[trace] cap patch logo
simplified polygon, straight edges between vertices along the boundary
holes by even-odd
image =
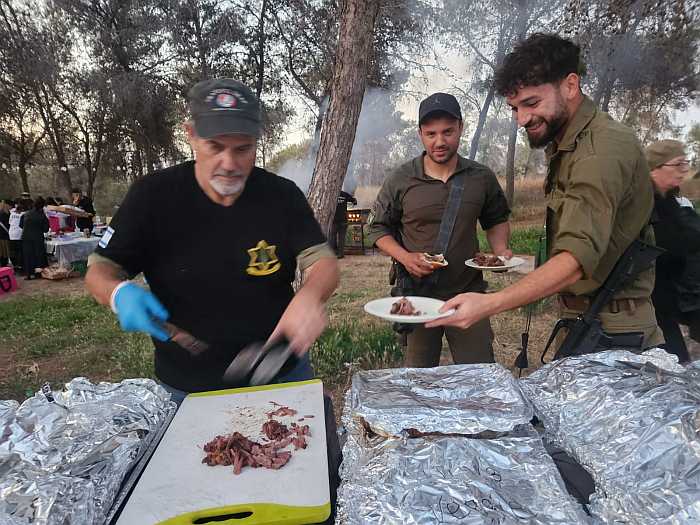
[[[244,95],[244,94],[236,90],[222,88],[218,88],[209,92],[204,101],[208,106],[209,110],[214,111],[235,111],[245,109],[245,108],[239,106],[246,106],[249,102]]]
[[[237,102],[236,98],[232,94],[228,93],[221,93],[216,96],[215,103],[220,107],[227,108],[231,108],[236,106]]]

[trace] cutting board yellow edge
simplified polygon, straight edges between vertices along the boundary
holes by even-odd
[[[202,397],[224,395],[236,393],[241,393],[262,391],[282,389],[317,383],[321,383],[321,379],[312,379],[303,381],[256,386],[212,391],[193,393],[189,394],[187,397]]]
[[[233,517],[227,520],[214,522],[218,525],[298,525],[324,522],[330,515],[331,507],[330,502],[323,505],[303,507],[264,503],[252,504],[246,504],[207,509],[184,514],[160,522],[156,525],[192,525],[198,519],[221,517],[232,514],[251,512],[250,516],[239,518]]]

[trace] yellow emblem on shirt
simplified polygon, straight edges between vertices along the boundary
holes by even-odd
[[[258,276],[265,276],[277,272],[281,267],[281,263],[277,257],[276,252],[276,245],[268,245],[265,240],[260,240],[255,247],[247,250],[250,257],[250,261],[246,271],[249,275]]]

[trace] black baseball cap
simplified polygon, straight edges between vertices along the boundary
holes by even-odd
[[[463,120],[460,106],[456,98],[452,95],[445,93],[438,92],[429,96],[422,101],[419,106],[419,125],[423,122],[426,117],[435,112],[444,112],[459,120]]]
[[[221,78],[201,81],[191,88],[188,94],[191,114],[197,136],[204,138],[210,138],[218,135],[235,134],[242,134],[260,137],[262,128],[260,106],[258,99],[249,88],[239,81],[228,78]]]

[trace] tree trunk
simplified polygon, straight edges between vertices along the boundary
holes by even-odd
[[[606,89],[604,92],[602,101],[601,102],[601,110],[605,112],[609,112],[609,106],[611,99],[612,93],[613,83],[610,83],[610,84]]]
[[[320,145],[308,194],[308,200],[324,232],[329,230],[338,195],[342,187],[348,166],[365,89],[369,58],[373,41],[374,28],[380,4],[379,0],[346,0],[342,7],[337,49],[328,110],[322,125]]]
[[[480,111],[478,122],[471,143],[469,155],[469,160],[475,160],[481,135],[486,121],[489,109],[495,94],[495,86],[492,82],[485,100]]]
[[[513,116],[509,134],[506,171],[506,196],[509,206],[513,206],[515,170],[515,154],[516,150],[518,126],[516,118]]]
[[[263,89],[266,63],[265,62],[265,20],[267,8],[267,0],[263,0],[261,8],[259,24],[257,29],[258,33],[258,41],[257,58],[258,66],[256,82],[256,95],[259,101]]]
[[[523,179],[527,178],[527,177],[530,167],[532,159],[533,150],[534,149],[530,148],[528,150],[528,154],[523,172],[522,177]]]
[[[65,156],[56,159],[57,165],[57,182],[58,190],[61,195],[67,202],[71,202],[72,183],[69,171],[68,172]],[[61,167],[66,167],[65,171],[61,170]]]
[[[30,191],[28,183],[28,174],[26,168],[26,161],[19,160],[18,169],[21,181],[22,187],[22,191],[29,193]]]

